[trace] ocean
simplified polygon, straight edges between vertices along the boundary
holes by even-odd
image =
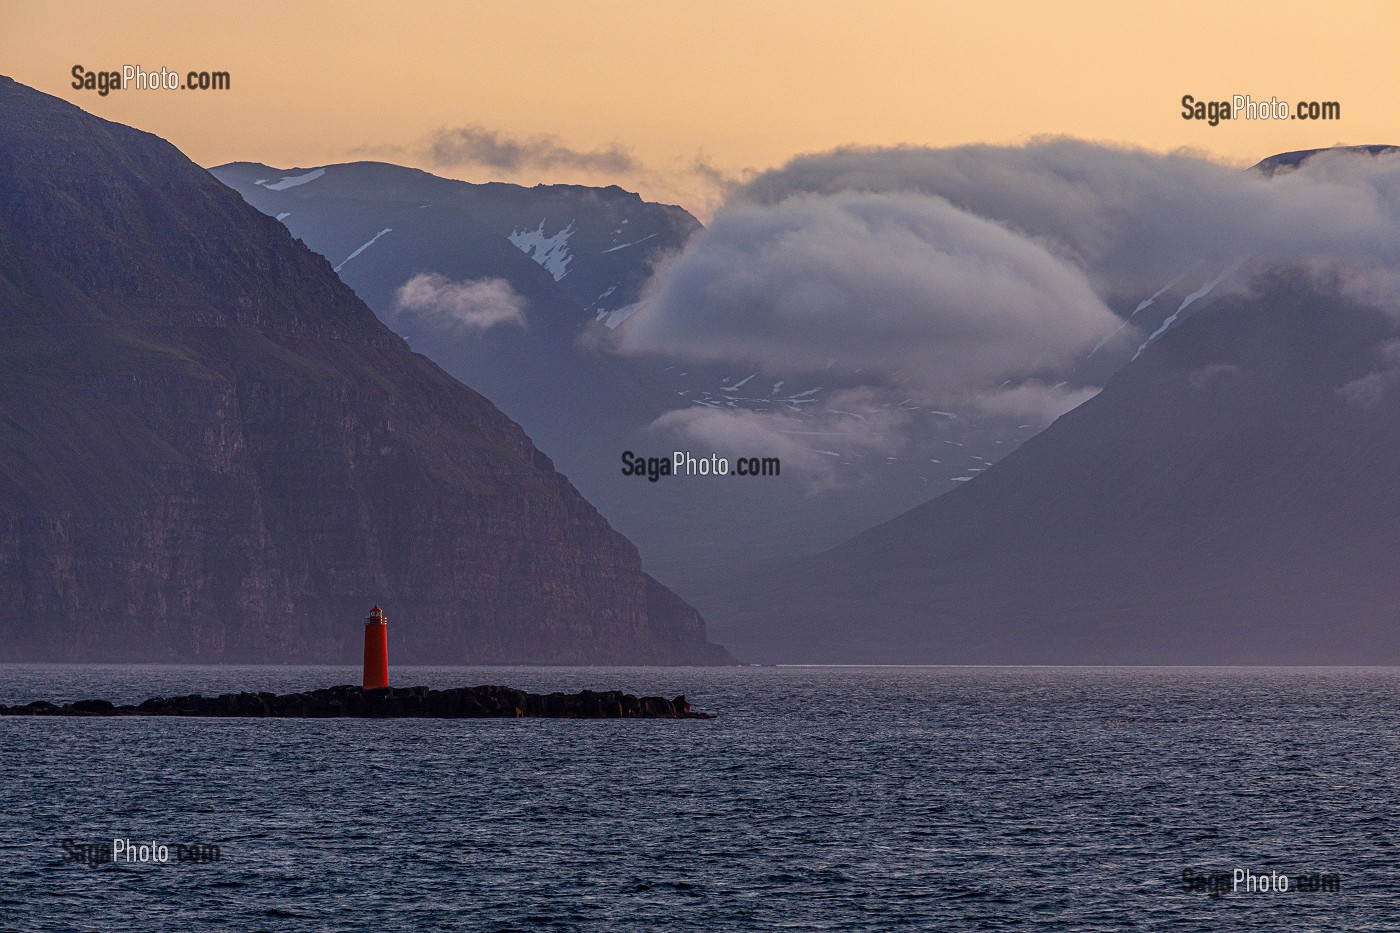
[[[264,720],[145,718],[0,718],[0,930],[372,930],[601,931],[1168,930],[1215,931],[1400,930],[1400,669],[825,667],[733,668],[395,668],[394,683],[438,687],[501,683],[536,691],[621,688],[639,694],[685,695],[715,720]],[[99,697],[127,703],[158,695],[255,689],[283,692],[358,681],[358,668],[0,665],[0,704]],[[118,839],[151,861],[97,861]]]

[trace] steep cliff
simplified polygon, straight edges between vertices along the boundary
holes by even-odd
[[[163,141],[0,78],[0,388],[0,618],[0,658],[239,661],[351,660],[358,654],[359,619],[372,601],[390,609],[391,657],[399,662],[725,663],[728,654],[707,642],[699,614],[642,572],[637,550],[589,505],[513,422],[389,332],[319,256]]]

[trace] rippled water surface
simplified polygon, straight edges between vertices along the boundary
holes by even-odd
[[[537,691],[621,688],[637,693],[688,694],[695,706],[719,714],[715,721],[63,719],[0,718],[0,929],[197,930],[934,930],[1400,930],[1400,670],[1276,669],[792,668],[763,669],[397,668],[395,681],[443,687],[499,682]],[[153,695],[255,689],[281,692],[355,681],[351,668],[0,666],[0,703],[101,697],[128,703]],[[65,865],[62,840],[109,844],[114,839],[219,845],[217,864]],[[1288,893],[1188,893],[1181,872],[1226,873],[1238,867],[1295,878]],[[1340,892],[1300,892],[1297,879],[1319,872],[1338,875]]]

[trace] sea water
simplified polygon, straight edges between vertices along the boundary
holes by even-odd
[[[0,930],[584,930],[588,931],[923,930],[1400,930],[1400,670],[1211,668],[395,668],[394,682],[439,687],[500,683],[536,691],[621,688],[638,694],[685,694],[714,720],[268,720],[145,718],[0,718]],[[285,692],[356,681],[356,668],[0,666],[0,704],[102,697],[122,704],[160,695],[257,690]]]

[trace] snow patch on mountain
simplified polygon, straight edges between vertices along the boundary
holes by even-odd
[[[1175,285],[1184,275],[1178,275],[1159,289],[1152,295],[1138,304],[1135,308],[1112,333],[1100,340],[1086,358],[1092,357],[1096,353],[1110,340],[1117,336],[1132,320],[1137,314],[1149,307],[1164,293]]]
[[[571,220],[569,225],[552,236],[546,236],[544,232],[545,221],[541,220],[539,226],[534,230],[515,230],[508,237],[515,246],[547,270],[557,282],[567,274],[568,266],[573,258],[568,248],[568,241],[575,231],[575,222]]]
[[[1135,361],[1154,340],[1170,329],[1178,320],[1183,312],[1192,304],[1209,293],[1225,279],[1237,271],[1243,262],[1241,258],[1214,278],[1206,282],[1199,288],[1185,297],[1175,312],[1168,316],[1138,349],[1133,358]]]
[[[638,307],[638,303],[632,303],[606,313],[606,317],[601,319],[605,326],[609,328],[616,328],[634,313]]]
[[[315,180],[325,174],[326,168],[320,168],[300,175],[286,176],[276,183],[264,185],[267,190],[279,191],[306,184]]]
[[[646,241],[655,237],[657,233],[654,233],[635,241],[618,245],[602,251],[604,253],[608,253],[620,250]]]
[[[392,232],[392,228],[385,228],[355,250],[340,263],[333,267],[333,271],[338,273],[346,264],[358,256],[385,234]]]

